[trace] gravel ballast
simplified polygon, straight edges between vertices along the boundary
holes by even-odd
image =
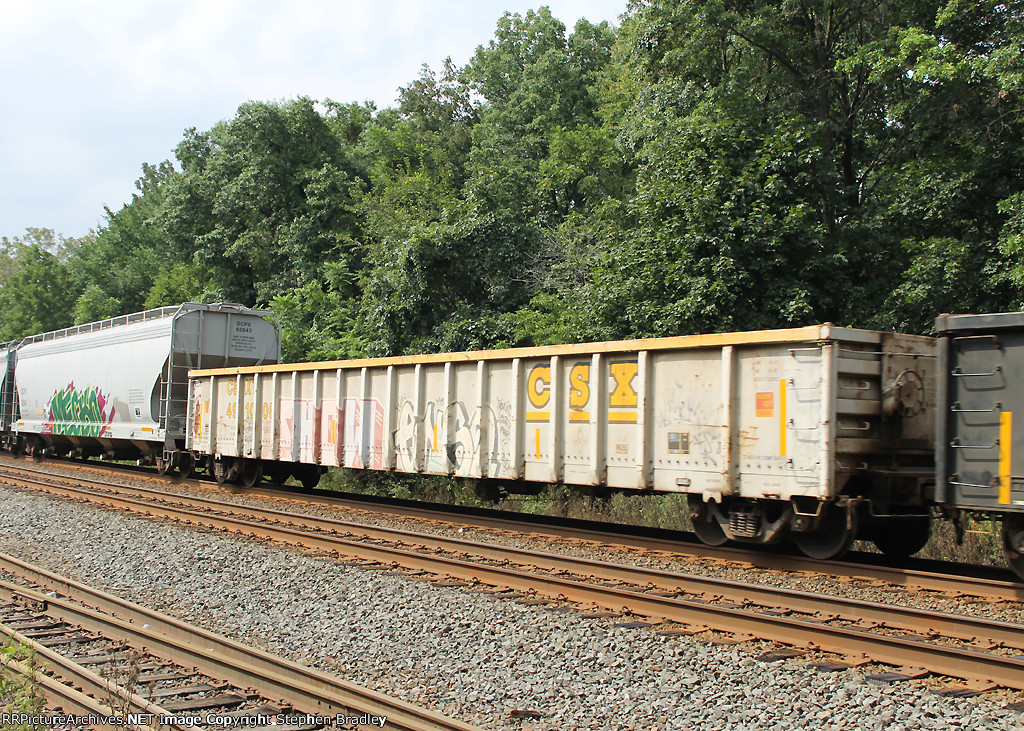
[[[560,613],[490,595],[434,585],[420,579],[347,565],[338,561],[233,536],[119,514],[108,510],[0,488],[0,550],[167,612],[214,631],[320,667],[353,681],[490,729],[951,729],[1023,729],[1020,712],[1001,708],[1020,694],[992,693],[971,699],[935,696],[928,680],[885,685],[864,679],[878,667],[866,667],[825,674],[808,668],[804,658],[764,664],[753,657],[767,646],[720,646],[681,636],[660,636],[649,628],[615,628],[615,618],[584,618],[574,611]]]
[[[210,482],[196,483],[190,480],[154,482],[151,476],[95,468],[90,470],[100,479],[162,490],[168,492],[321,517],[526,549],[657,569],[838,596],[1013,623],[1024,624],[1024,604],[1015,601],[997,602],[970,596],[950,596],[871,581],[851,581],[838,579],[825,573],[811,575],[790,573],[746,564],[703,559],[683,554],[671,556],[658,552],[624,550],[622,546],[598,545],[591,542],[555,539],[451,523],[442,518],[426,520],[376,510],[370,505],[355,509],[333,503],[308,501],[300,494],[289,500],[270,500],[263,496],[216,485]],[[47,461],[44,469],[72,477],[81,476],[80,467]]]

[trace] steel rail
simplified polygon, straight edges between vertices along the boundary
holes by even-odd
[[[235,488],[232,494],[259,495],[308,504],[321,504],[378,513],[388,513],[398,517],[445,522],[461,527],[476,526],[483,529],[545,535],[550,538],[584,542],[687,558],[700,559],[789,573],[803,573],[827,578],[840,577],[887,584],[908,589],[929,591],[955,596],[968,596],[1000,601],[1024,601],[1024,583],[1013,580],[992,579],[850,561],[820,560],[800,555],[766,552],[734,545],[718,546],[573,526],[517,520],[501,516],[469,515],[439,508],[384,504],[357,498],[323,497],[274,488]],[[197,480],[195,484],[209,488],[211,483]]]
[[[136,486],[106,485],[108,489],[169,503],[201,508],[246,519],[254,517],[281,524],[418,547],[557,572],[670,592],[716,596],[727,601],[785,609],[809,615],[839,615],[852,621],[873,622],[882,626],[974,642],[1024,649],[1024,629],[1021,625],[933,611],[698,575],[627,565],[557,554],[551,554],[482,542],[357,523],[174,493]],[[57,488],[91,500],[103,500],[104,495],[68,485]],[[132,508],[138,510],[150,502],[141,502]],[[47,482],[33,483],[44,488]]]
[[[0,553],[0,568],[64,596],[52,596],[0,580],[0,596],[10,601],[18,597],[46,606],[47,615],[68,623],[91,629],[111,639],[141,644],[154,654],[170,661],[244,688],[251,688],[265,697],[285,699],[300,713],[322,716],[369,714],[388,717],[384,728],[400,731],[479,731],[476,727],[441,715],[294,662],[250,647],[24,562]]]
[[[32,682],[38,683],[47,702],[54,708],[61,708],[66,714],[85,716],[90,715],[105,718],[114,715],[112,709],[98,702],[92,697],[58,681],[54,678],[34,671],[20,662],[13,660],[4,660],[4,667],[9,668]],[[30,715],[50,716],[59,715],[50,712],[44,712]]]
[[[0,633],[13,641],[32,649],[36,657],[49,669],[85,693],[78,691],[49,678],[55,684],[73,692],[67,693],[47,684],[44,689],[74,704],[75,709],[86,715],[101,715],[106,718],[115,715],[112,709],[98,700],[103,697],[112,697],[125,705],[128,713],[170,717],[174,714],[131,691],[104,678],[56,651],[37,642],[14,629],[0,623]],[[13,596],[5,590],[9,587],[0,581],[0,592],[9,597]],[[28,673],[28,669],[21,665],[22,674]],[[48,676],[36,673],[37,680]],[[175,724],[175,728],[186,728]]]
[[[879,662],[900,666],[919,665],[939,674],[974,680],[989,680],[1008,687],[1024,689],[1024,659],[980,652],[974,649],[938,644],[806,620],[604,586],[436,555],[428,556],[403,549],[381,546],[296,530],[287,527],[144,502],[132,498],[98,494],[61,486],[49,486],[51,490],[77,492],[83,499],[148,514],[325,551],[494,586],[539,593],[577,603],[665,619],[689,625],[698,625],[766,638],[784,644],[812,648],[845,655],[860,654]],[[951,621],[970,619],[951,615]]]
[[[361,498],[316,495],[292,490],[263,487],[245,488],[215,488],[233,494],[254,495],[303,504],[316,504],[381,513],[389,513],[400,517],[445,522],[458,527],[476,526],[484,529],[543,535],[551,538],[600,544],[621,549],[648,551],[664,555],[726,562],[739,566],[745,565],[781,572],[842,577],[872,582],[882,582],[901,588],[936,592],[952,596],[966,596],[1001,601],[1024,601],[1024,583],[1012,580],[992,579],[843,561],[822,561],[806,557],[751,550],[735,546],[714,546],[573,526],[515,520],[499,515],[470,515],[431,507],[385,504]],[[117,466],[101,467],[62,462],[61,466],[102,474]],[[214,488],[208,480],[172,478],[206,490]],[[160,482],[169,479],[132,470],[130,475]],[[9,468],[51,476],[55,473],[16,466]],[[110,486],[105,481],[76,478],[82,481]]]

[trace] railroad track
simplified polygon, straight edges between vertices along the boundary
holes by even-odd
[[[465,528],[469,527],[526,537],[601,546],[661,556],[700,560],[742,569],[764,569],[791,575],[824,576],[843,581],[860,581],[876,586],[887,585],[909,590],[931,592],[950,597],[971,597],[996,602],[1015,601],[1024,603],[1024,583],[1017,581],[1010,570],[985,570],[999,578],[919,568],[882,565],[865,561],[823,561],[800,555],[772,552],[735,546],[714,546],[672,538],[662,538],[636,533],[601,529],[594,521],[570,521],[535,522],[535,516],[511,517],[501,511],[458,512],[446,506],[403,505],[401,501],[380,501],[362,496],[330,497],[304,492],[296,496],[295,490],[260,487],[231,489],[231,494],[242,494],[307,505],[314,504],[378,515],[384,514]],[[210,483],[196,480],[196,485],[210,489]],[[910,560],[914,563],[938,563]]]
[[[608,529],[590,521],[538,521],[535,516],[511,516],[500,511],[463,511],[447,506],[408,504],[401,501],[383,501],[362,496],[341,496],[294,488],[254,487],[250,488],[214,486],[208,480],[162,477],[149,470],[112,465],[96,466],[60,460],[61,467],[104,475],[124,470],[134,478],[150,479],[158,484],[179,484],[209,490],[221,490],[295,504],[316,505],[451,525],[456,528],[473,528],[507,534],[645,553],[660,556],[712,562],[721,566],[742,569],[763,569],[798,576],[825,576],[841,581],[860,582],[877,587],[886,585],[907,590],[931,592],[948,597],[968,597],[997,602],[1014,601],[1024,603],[1024,583],[1017,581],[1010,570],[985,570],[986,576],[934,569],[935,562],[912,561],[909,567],[882,565],[863,561],[822,561],[799,555],[753,550],[738,546],[709,546],[701,543]],[[24,461],[0,456],[0,464],[31,470]],[[922,563],[930,568],[914,568]]]
[[[36,674],[51,708],[59,707],[67,714],[97,718],[126,718],[136,713],[133,725],[144,728],[191,728],[245,723],[246,727],[291,731],[304,731],[329,726],[353,727],[358,724],[410,731],[473,731],[477,728],[234,641],[0,553],[0,630],[8,639],[31,648],[49,675]],[[31,676],[31,669],[15,663],[13,668]]]
[[[297,545],[402,570],[430,574],[452,584],[520,592],[522,596],[558,600],[677,623],[676,632],[693,634],[710,628],[744,637],[760,637],[794,647],[825,651],[888,664],[1024,690],[1024,626],[828,596],[550,554],[322,518],[142,488],[92,481],[92,487],[75,484],[76,480],[48,475],[16,475],[5,467],[2,481],[120,509]]]

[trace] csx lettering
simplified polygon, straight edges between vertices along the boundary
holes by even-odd
[[[582,408],[588,403],[590,396],[589,382],[590,366],[585,364],[575,364],[570,373],[570,384],[571,388],[570,397],[570,407]]]
[[[610,375],[614,380],[614,386],[609,394],[609,406],[619,408],[636,408],[638,404],[638,396],[633,384],[638,372],[638,362],[620,362],[609,364]],[[551,367],[546,365],[538,365],[532,368],[527,378],[527,395],[534,408],[544,408],[550,403]],[[569,370],[569,407],[579,409],[586,407],[590,400],[590,365],[585,363],[577,363]]]
[[[541,408],[546,406],[550,399],[550,389],[551,371],[550,366],[536,366],[531,371],[528,378],[528,396],[534,407]]]
[[[550,402],[551,366],[541,366],[537,365],[531,370],[528,379],[528,396],[532,405],[537,408],[543,408]],[[590,397],[589,380],[590,367],[586,364],[577,364],[572,367],[569,378],[570,386],[570,406],[577,408],[584,407],[588,402]]]
[[[637,394],[632,385],[632,381],[638,375],[638,362],[620,362],[610,364],[610,372],[615,381],[615,387],[610,396],[610,407],[636,407],[638,403]]]

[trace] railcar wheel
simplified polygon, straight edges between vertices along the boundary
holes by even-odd
[[[179,463],[178,467],[179,473],[183,478],[188,478],[192,476],[195,468],[195,461],[191,453],[185,452],[181,452],[179,455]]]
[[[885,556],[893,558],[906,558],[920,551],[927,543],[930,537],[931,522],[927,517],[915,518],[881,519],[872,532],[872,540],[875,545]]]
[[[717,521],[712,517],[705,519],[694,518],[692,521],[694,532],[702,543],[712,546],[721,546],[728,542],[728,537]]]
[[[809,557],[821,560],[839,558],[849,550],[855,540],[857,531],[857,511],[837,506],[832,503],[827,503],[822,506],[823,513],[816,529],[805,532],[795,532],[791,534],[794,542],[801,551]]]
[[[712,546],[720,546],[728,542],[729,538],[715,516],[715,507],[704,503],[700,495],[691,493],[687,495],[687,503],[694,533],[702,543]]]
[[[1006,559],[1010,568],[1024,581],[1024,514],[1008,514],[1003,516],[1002,525],[1002,538]]]
[[[213,461],[211,472],[215,480],[219,484],[226,484],[232,479],[232,464],[230,458],[220,458]]]
[[[242,476],[242,483],[247,487],[253,488],[260,483],[262,479],[263,473],[262,466],[256,465],[245,471]]]
[[[167,460],[160,456],[155,459],[155,464],[159,475],[166,475],[173,471],[173,468],[170,460]]]

